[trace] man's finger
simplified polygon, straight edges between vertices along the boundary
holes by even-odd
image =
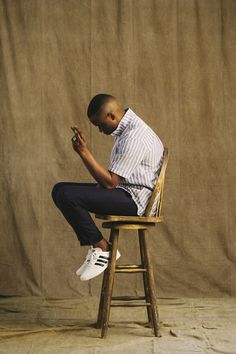
[[[79,133],[78,132],[77,139],[78,137],[78,142],[81,143],[84,141],[84,140],[81,134]]]
[[[71,129],[75,135],[75,131],[73,127],[71,127]]]
[[[78,133],[82,140],[85,141],[85,138],[83,133],[81,133],[83,132],[79,130],[78,132],[80,133]]]
[[[75,135],[77,135],[79,132],[78,128],[74,126],[72,127],[71,128]]]

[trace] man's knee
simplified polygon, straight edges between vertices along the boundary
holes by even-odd
[[[58,206],[58,204],[61,198],[64,193],[63,189],[65,189],[65,183],[61,182],[60,182],[56,184],[55,184],[53,188],[51,193],[52,197],[53,200],[56,205]]]

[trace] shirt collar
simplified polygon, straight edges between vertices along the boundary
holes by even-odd
[[[120,136],[125,129],[129,124],[132,118],[132,111],[129,107],[127,110],[126,108],[126,112],[119,123],[117,127],[111,134],[113,136]]]

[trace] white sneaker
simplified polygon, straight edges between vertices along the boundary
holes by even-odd
[[[80,276],[85,269],[89,262],[90,258],[92,254],[92,252],[93,246],[90,246],[90,247],[87,254],[84,262],[80,267],[80,268],[77,269],[76,274],[78,276]]]
[[[83,272],[80,277],[80,281],[85,281],[93,278],[99,275],[100,274],[107,268],[110,256],[110,251],[104,251],[103,252],[101,248],[94,248],[93,247],[91,256]],[[117,249],[116,260],[120,258],[120,253]]]

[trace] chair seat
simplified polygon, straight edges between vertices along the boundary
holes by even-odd
[[[96,218],[105,220],[113,222],[128,223],[155,223],[162,222],[164,218],[162,217],[154,217],[136,216],[128,216],[110,215],[98,215],[97,213]]]

